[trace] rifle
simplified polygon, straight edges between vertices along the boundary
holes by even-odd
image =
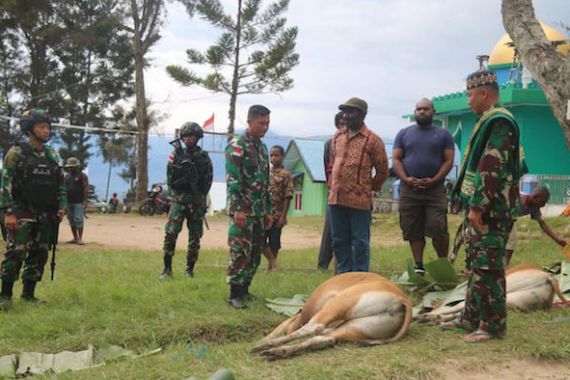
[[[52,247],[51,245],[52,251],[52,256],[50,265],[51,273],[51,281],[55,280],[54,279],[54,276],[56,264],[55,258],[56,256],[56,248],[58,240],[59,226],[61,220],[58,215],[57,217],[56,215],[53,226],[53,232]]]

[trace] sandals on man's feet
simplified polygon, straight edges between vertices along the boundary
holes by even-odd
[[[466,343],[478,343],[487,341],[494,338],[495,337],[486,331],[479,329],[476,331],[472,332],[472,333],[465,336],[463,340]]]

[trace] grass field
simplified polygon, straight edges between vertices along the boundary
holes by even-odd
[[[228,289],[225,280],[226,250],[202,251],[194,280],[183,277],[184,255],[181,251],[175,257],[174,279],[158,282],[162,264],[161,252],[97,250],[74,251],[67,246],[59,251],[56,280],[51,282],[48,274],[38,286],[38,296],[49,302],[41,305],[23,303],[16,296],[11,310],[0,314],[0,356],[25,351],[53,352],[84,349],[89,345],[116,344],[140,353],[162,347],[162,353],[142,358],[117,361],[102,367],[58,375],[59,379],[181,379],[193,376],[204,380],[221,367],[231,368],[238,379],[395,379],[441,379],[447,369],[459,367],[477,370],[490,363],[513,359],[560,363],[570,368],[570,309],[509,314],[508,338],[474,346],[462,343],[460,335],[414,324],[406,337],[397,343],[361,349],[351,344],[340,344],[336,348],[269,363],[249,354],[252,345],[285,318],[267,309],[260,299],[245,310],[233,310],[226,304]],[[283,270],[270,275],[259,270],[251,289],[252,293],[269,298],[310,292],[331,274],[314,270],[318,249],[288,251],[285,246],[279,258]],[[380,243],[372,247],[372,270],[387,275],[402,272],[411,253],[405,244],[384,243],[382,236],[393,238],[400,234],[396,216],[383,216],[375,220],[373,233],[381,236]],[[536,224],[527,218],[518,222],[520,248],[515,254],[514,263],[525,262],[547,265],[562,259],[556,245],[540,232]],[[321,229],[320,218],[292,218],[289,223],[310,229]],[[552,227],[568,238],[568,219],[554,218],[548,220]],[[451,217],[450,230],[454,231],[458,219]],[[436,258],[431,246],[427,254],[428,258]],[[457,260],[456,269],[462,269],[462,260]],[[14,292],[19,295],[21,290],[19,282]],[[562,322],[548,324],[556,318]]]

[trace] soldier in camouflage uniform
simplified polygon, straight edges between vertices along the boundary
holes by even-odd
[[[464,311],[461,319],[441,324],[445,328],[462,328],[472,331],[463,341],[470,343],[485,341],[492,338],[504,337],[506,333],[506,289],[504,264],[505,248],[511,229],[518,215],[519,201],[518,183],[521,175],[520,160],[519,128],[512,114],[505,109],[495,105],[499,99],[499,95],[496,74],[491,71],[483,70],[471,74],[467,79],[468,102],[473,111],[479,116],[465,151],[461,170],[452,194],[452,201],[460,201],[465,207],[465,221],[468,225],[467,242],[467,252],[468,286]]]
[[[182,228],[182,224],[186,218],[188,230],[187,266],[185,273],[187,277],[193,277],[195,264],[197,260],[200,247],[200,240],[203,234],[203,220],[206,210],[206,198],[211,186],[213,177],[213,169],[211,160],[207,152],[203,151],[197,144],[203,136],[203,132],[200,126],[193,122],[183,124],[179,134],[180,138],[171,143],[175,148],[169,157],[167,168],[167,183],[172,192],[173,202],[170,209],[167,223],[165,227],[165,235],[163,247],[164,257],[164,269],[160,278],[164,279],[172,276],[172,259],[175,253],[176,240]]]
[[[228,209],[230,217],[230,224],[228,236],[229,252],[229,263],[227,273],[227,281],[230,286],[230,293],[229,304],[235,308],[245,308],[244,300],[253,298],[248,289],[260,263],[261,253],[264,247],[265,227],[271,225],[271,200],[269,188],[269,162],[267,149],[264,143],[260,140],[268,130],[270,119],[270,110],[261,105],[253,105],[248,112],[248,129],[238,138],[234,138],[228,145],[225,152],[226,158]]]
[[[34,295],[36,283],[41,280],[48,257],[49,246],[54,243],[55,232],[59,222],[65,214],[67,201],[62,169],[59,165],[59,159],[54,149],[46,144],[51,135],[51,126],[49,114],[41,109],[33,109],[24,112],[20,120],[20,128],[30,139],[18,143],[7,152],[4,162],[1,190],[0,206],[5,211],[5,224],[8,234],[6,253],[1,265],[0,274],[2,281],[2,288],[0,294],[0,310],[8,307],[11,302],[14,282],[18,279],[22,263],[24,267],[22,276],[23,282],[22,300],[35,302],[39,301]]]
[[[277,258],[281,245],[281,233],[283,228],[287,223],[287,215],[291,199],[292,199],[294,190],[293,179],[290,172],[284,168],[283,163],[285,152],[282,146],[276,145],[270,149],[270,159],[271,163],[270,178],[271,205],[272,213],[272,224],[267,231],[266,236],[267,241],[263,253],[268,261],[268,266],[267,271],[271,271],[277,269]]]

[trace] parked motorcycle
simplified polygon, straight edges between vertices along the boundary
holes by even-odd
[[[163,213],[168,213],[172,202],[171,198],[166,194],[160,186],[155,186],[150,193],[148,198],[144,199],[139,208],[139,213],[143,216],[151,216],[155,214],[159,215]]]

